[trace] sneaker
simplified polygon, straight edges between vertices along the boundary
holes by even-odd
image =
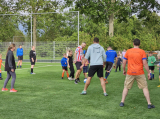
[[[82,91],[81,95],[86,95],[88,93],[86,91]]]
[[[63,77],[60,78],[63,79]]]
[[[33,74],[37,74],[35,73],[30,73]]]
[[[155,108],[155,106],[151,104],[149,104],[148,106],[148,110],[149,109]]]
[[[115,72],[117,72],[116,70]]]
[[[75,78],[75,84],[78,84],[78,82]]]
[[[68,80],[72,80],[72,78],[70,77],[68,77]]]
[[[71,80],[75,80],[73,77]]]
[[[156,86],[159,87],[160,87],[160,85]]]
[[[0,78],[0,80],[3,80],[3,78]]]
[[[108,81],[106,79],[105,83],[108,84]]]
[[[120,107],[123,107],[124,105],[124,103],[122,101],[120,104]]]
[[[2,91],[8,91],[8,89],[6,88],[2,88]]]
[[[108,96],[108,94],[106,93],[104,93],[104,96]]]
[[[18,91],[14,89],[10,89],[10,92],[16,92]]]
[[[77,79],[77,82],[80,82],[80,79]]]

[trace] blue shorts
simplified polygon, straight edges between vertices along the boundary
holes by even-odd
[[[83,73],[87,73],[88,71],[88,66],[84,66],[83,69]]]

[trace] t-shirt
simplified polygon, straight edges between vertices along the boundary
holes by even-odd
[[[2,59],[0,59],[0,68],[1,70]]]
[[[126,55],[125,53],[124,59],[128,60],[128,67],[127,74],[130,75],[140,75],[144,74],[143,65],[143,60],[144,60],[148,59],[146,58],[146,54],[145,51],[139,48],[132,48],[128,50],[127,49]]]
[[[68,56],[69,60],[69,64],[72,64],[73,62],[73,56]]]
[[[155,61],[156,63],[156,58],[153,56],[149,56],[148,59],[148,66],[154,66]],[[152,62],[154,63],[151,63]]]
[[[83,61],[82,60],[83,54],[83,50],[81,46],[80,46],[76,48],[75,53],[77,53],[76,61],[79,62]]]
[[[120,65],[122,61],[122,59],[120,58],[118,58],[117,65]]]
[[[30,60],[32,57],[35,61],[36,59],[36,52],[32,50],[30,52]]]
[[[108,62],[110,62],[114,63],[114,58],[118,57],[117,56],[117,55],[116,51],[112,50],[108,50],[107,52],[106,50],[106,56],[107,54],[106,61]]]
[[[123,57],[125,56],[126,52],[123,51],[122,53]]]

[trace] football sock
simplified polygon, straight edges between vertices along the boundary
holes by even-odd
[[[18,66],[17,67],[18,69]]]
[[[31,73],[33,73],[33,68],[31,68]]]
[[[66,71],[67,75],[67,79],[69,76],[68,71],[67,73]]]
[[[152,73],[150,73],[150,76],[152,80]]]
[[[20,67],[21,69],[21,64]]]
[[[62,72],[62,79],[64,76],[64,72]]]
[[[0,74],[0,79],[1,77],[1,72]]]
[[[106,80],[107,79],[110,73],[111,72],[106,72],[105,75]]]
[[[152,73],[152,77],[154,80],[154,73]]]

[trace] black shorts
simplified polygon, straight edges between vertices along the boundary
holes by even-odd
[[[111,71],[112,67],[113,67],[113,63],[111,62],[106,62],[106,65],[105,70],[110,71]]]
[[[77,70],[80,70],[80,68],[82,64],[81,62],[77,62],[75,63],[76,65]]]
[[[31,61],[30,59],[31,65],[35,65],[35,59],[33,63],[32,60]]]
[[[83,69],[83,73],[87,73],[88,71],[88,66],[84,66]]]
[[[153,71],[155,67],[153,66],[149,66],[149,70],[152,70]]]
[[[62,69],[66,71],[68,71],[68,68],[64,66],[62,66]]]
[[[97,76],[100,78],[101,77],[103,77],[103,65],[93,65],[95,66],[90,66],[88,73],[88,77],[93,77],[96,72],[97,72]]]
[[[23,56],[18,56],[18,60],[23,60]]]

